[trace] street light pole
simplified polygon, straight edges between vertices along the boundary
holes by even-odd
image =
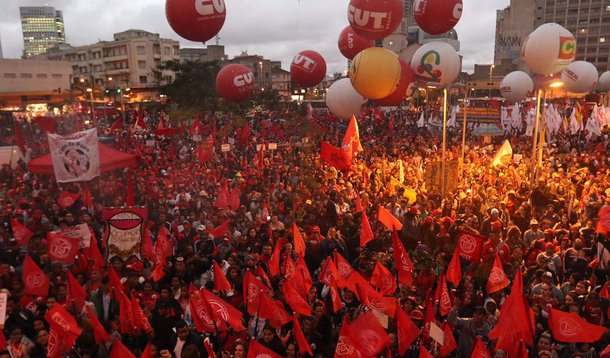
[[[93,88],[87,88],[86,91],[89,92],[90,96],[91,112],[91,118],[93,124],[95,119],[94,108],[94,103],[93,92]]]
[[[496,66],[492,64],[490,67],[489,76],[489,98],[493,97],[492,96],[493,83],[492,81],[493,71],[495,67]]]

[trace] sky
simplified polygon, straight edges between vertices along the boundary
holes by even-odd
[[[329,74],[346,71],[346,60],[338,50],[337,42],[339,33],[348,24],[347,15],[348,0],[226,0],[227,17],[219,36],[219,43],[225,46],[225,52],[231,58],[245,50],[249,54],[262,55],[269,60],[281,60],[283,69],[289,69],[292,58],[301,50],[313,50],[322,54],[326,60]],[[165,0],[1,0],[3,9],[0,13],[0,37],[4,58],[20,58],[23,48],[19,10],[19,6],[52,6],[63,12],[66,36],[66,42],[74,46],[88,45],[101,40],[112,40],[113,33],[131,29],[139,29],[160,34],[161,37],[179,40],[181,47],[204,47],[202,43],[191,42],[183,39],[172,30],[165,17]],[[463,58],[463,70],[471,72],[475,64],[490,64],[493,60],[496,11],[509,5],[510,0],[464,0],[463,14],[456,27],[461,47],[459,53]],[[213,39],[207,44],[214,44]]]

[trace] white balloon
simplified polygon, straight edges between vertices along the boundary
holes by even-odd
[[[593,89],[596,86],[598,78],[598,72],[594,65],[585,61],[575,61],[565,68],[562,73],[561,78],[565,88],[568,92],[577,93],[586,93]]]
[[[599,78],[598,85],[599,89],[603,91],[607,91],[610,90],[610,71],[605,71]]]
[[[532,92],[533,88],[533,81],[531,77],[526,73],[521,71],[515,71],[506,75],[503,79],[500,84],[500,91],[503,97],[512,102],[518,102],[523,100]]]
[[[357,116],[360,114],[362,104],[367,100],[355,90],[352,85],[349,78],[343,78],[333,83],[329,89],[326,98],[326,104],[330,111],[336,116],[344,119],[348,119],[352,117],[352,115]]]
[[[457,77],[461,69],[461,64],[459,56],[453,47],[447,43],[435,41],[424,44],[414,54],[411,60],[411,68],[418,80],[426,82],[436,82],[445,85],[452,83]]]
[[[562,70],[575,60],[576,52],[576,41],[574,35],[562,26],[555,23],[547,23],[540,26],[529,35],[524,42],[521,55],[527,66],[532,73],[543,75],[550,75],[558,72]]]

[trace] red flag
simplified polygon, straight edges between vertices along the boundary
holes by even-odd
[[[76,201],[80,196],[80,194],[68,192],[69,191],[62,191],[58,199],[58,203],[62,208],[66,209],[72,207]]]
[[[58,232],[47,232],[48,252],[48,257],[52,260],[67,264],[71,264],[74,263],[74,259],[78,251],[78,243],[76,238],[67,237]]]
[[[261,295],[259,298],[260,302],[259,309],[257,313],[260,318],[267,319],[269,324],[274,328],[279,329],[283,326],[291,321],[291,317],[285,309],[283,305],[280,301],[273,300],[266,295]]]
[[[375,239],[375,238],[365,211],[363,211],[362,214],[360,230],[360,247],[364,247],[369,242]]]
[[[377,219],[389,230],[397,230],[397,231],[402,229],[402,223],[388,210],[384,206],[379,205]]]
[[[330,256],[324,263],[321,270],[318,278],[321,282],[330,287],[337,287],[337,282],[343,279],[342,278],[334,262]]]
[[[222,210],[228,210],[229,206],[229,201],[230,193],[228,187],[227,181],[225,180],[224,179],[220,189],[217,194],[216,198],[214,202],[214,207],[215,207]]]
[[[115,299],[115,300],[119,300],[121,294],[124,294],[123,290],[123,286],[118,275],[112,266],[110,266],[109,269],[108,273],[109,279],[109,284],[111,291],[112,294]]]
[[[135,334],[137,324],[131,302],[124,292],[121,290],[118,295],[118,299],[120,307],[120,332],[127,334]]]
[[[348,278],[354,270],[353,268],[345,258],[340,254],[336,251],[334,253],[334,260],[339,273],[340,273],[342,281],[343,280],[347,280]]]
[[[155,244],[155,250],[157,257],[166,259],[168,257],[173,256],[173,248],[171,243],[168,238],[170,234],[167,228],[163,224],[158,231],[157,240]]]
[[[214,285],[214,290],[219,291],[227,291],[231,290],[231,286],[222,270],[215,260],[213,263]]]
[[[345,171],[349,171],[351,168],[351,158],[348,153],[347,153],[341,149],[334,146],[328,143],[323,141],[322,144],[320,156],[323,161],[332,166],[338,170]]]
[[[444,338],[443,343],[440,348],[440,352],[443,357],[447,356],[457,348],[457,343],[456,343],[452,328],[447,322],[444,322],[441,328],[443,329],[444,333]]]
[[[284,282],[283,290],[284,298],[287,304],[291,307],[294,312],[308,316],[311,316],[311,311],[310,307],[304,297],[300,294],[299,294],[290,281],[288,280]]]
[[[343,307],[340,295],[339,294],[338,288],[334,286],[332,286],[328,289],[330,290],[331,299],[333,306],[333,311],[336,313],[340,311]]]
[[[157,282],[163,278],[166,274],[164,268],[166,265],[166,260],[164,256],[158,256],[158,258],[154,264],[153,270],[152,271],[148,278],[148,279],[152,279],[155,282]],[[157,243],[159,242],[158,240]]]
[[[67,279],[68,297],[73,300],[78,311],[80,311],[85,303],[86,302],[87,294],[83,288],[78,282],[75,278],[70,271],[67,271]]]
[[[422,358],[434,358],[434,356],[424,347],[423,343],[420,342],[420,353],[419,357]]]
[[[360,358],[360,354],[354,345],[348,333],[348,323],[344,318],[341,328],[335,352],[334,358]]]
[[[204,347],[207,353],[209,358],[217,358],[214,348],[210,341],[209,337],[206,337],[204,340]]]
[[[551,308],[549,314],[549,326],[555,339],[562,342],[570,343],[585,342],[590,343],[598,341],[605,332],[605,328],[600,326],[588,323],[585,319],[575,314],[565,312]]]
[[[228,328],[225,322],[221,320],[214,320],[211,315],[211,308],[202,300],[198,298],[191,298],[189,302],[192,314],[193,322],[197,331],[200,332],[206,332],[210,333],[218,331],[224,331]]]
[[[230,208],[234,211],[235,211],[239,208],[241,203],[240,194],[240,190],[237,188],[233,188],[230,193],[229,199],[229,203],[228,204]]]
[[[258,279],[248,270],[245,275],[243,282],[243,288],[244,302],[247,307],[247,311],[250,315],[254,315],[258,311],[259,297],[262,295],[266,295],[269,289],[262,281]]]
[[[460,262],[459,247],[458,245],[455,250],[449,265],[447,269],[446,276],[445,276],[447,281],[452,283],[457,288],[460,282],[461,282],[462,274]]]
[[[221,224],[215,228],[210,231],[209,230],[209,234],[213,236],[215,238],[219,238],[224,236],[228,234],[230,219],[227,219]]]
[[[481,254],[482,249],[485,238],[484,237],[470,232],[464,231],[460,231],[458,239],[458,244],[460,256],[472,262],[477,262],[480,260]]]
[[[34,234],[34,233],[25,226],[16,220],[10,217],[11,228],[12,228],[13,235],[16,241],[20,246],[24,246],[28,244],[30,239]]]
[[[598,233],[605,235],[609,232],[610,232],[610,205],[605,205],[599,210],[598,215],[599,220],[597,224],[596,231]]]
[[[68,313],[62,304],[56,304],[53,308],[45,313],[44,317],[49,324],[51,324],[52,329],[57,327],[57,337],[68,347],[72,347],[82,332],[82,329],[78,325],[74,317]]]
[[[197,116],[189,128],[189,133],[192,137],[194,135],[201,134],[203,131],[203,125],[199,116]]]
[[[363,207],[359,193],[356,193],[356,198],[355,211],[358,212],[362,212],[364,211],[364,207]]]
[[[202,297],[211,308],[214,319],[221,319],[229,324],[234,330],[238,332],[246,329],[242,324],[242,313],[234,307],[210,292],[202,288]]]
[[[438,285],[435,298],[439,300],[439,306],[441,315],[444,316],[448,314],[452,307],[451,297],[449,293],[446,281],[442,273],[438,281]]]
[[[266,273],[263,269],[262,266],[258,265],[256,268],[254,273],[261,278],[262,282],[268,287],[272,286],[271,285],[270,280]]]
[[[111,340],[110,336],[99,321],[98,319],[89,307],[85,306],[86,311],[91,323],[92,328],[94,333],[95,342],[99,345],[103,342],[110,342]]]
[[[517,353],[515,357],[518,358],[528,358],[529,356],[529,354],[525,344],[523,340],[519,340],[519,345]],[[600,356],[600,358],[604,358],[602,357]]]
[[[132,296],[131,301],[132,305],[131,306],[134,319],[135,327],[136,331],[142,331],[148,334],[152,333],[153,329],[145,314],[136,298]]]
[[[42,130],[48,132],[52,133],[56,132],[56,128],[57,124],[56,119],[52,117],[40,116],[36,116],[32,118],[32,122],[36,123]]]
[[[251,339],[249,344],[247,358],[281,358],[282,356],[278,354],[252,339]]]
[[[396,309],[397,332],[398,346],[398,351],[401,356],[405,354],[410,345],[417,339],[421,332],[419,328],[399,306]]]
[[[212,135],[209,135],[205,142],[203,142],[197,147],[197,151],[198,157],[200,163],[206,163],[212,159],[214,154],[214,140]]]
[[[356,283],[357,295],[360,302],[370,309],[373,309],[381,312],[391,317],[394,317],[396,309],[396,299],[393,297],[384,297],[373,289],[370,285],[366,284]]]
[[[498,291],[510,285],[510,282],[503,269],[502,264],[500,260],[499,255],[496,255],[493,266],[490,273],[487,283],[486,288],[488,294]]]
[[[125,198],[126,204],[127,207],[131,207],[135,206],[135,196],[133,183],[133,179],[131,175],[128,175],[127,186],[127,190]]]
[[[481,336],[477,336],[475,344],[470,356],[472,358],[491,358],[491,357],[484,343],[480,337]]]
[[[306,247],[305,242],[296,224],[296,223],[293,222],[293,231],[292,229],[293,237],[293,241],[294,251],[300,256],[304,256],[306,252]]]
[[[352,116],[342,142],[342,149],[349,154],[351,158],[359,152],[363,151],[363,148],[360,142],[358,124],[355,116]]]
[[[386,332],[372,312],[369,311],[357,317],[353,322],[348,325],[347,334],[349,336],[355,347],[360,353],[362,357],[374,357],[384,349],[390,343],[390,339]]]
[[[137,113],[137,118],[135,124],[134,122],[133,130],[138,130],[136,129],[141,128],[142,130],[146,130],[147,129],[146,125],[144,121],[143,114],[141,110],[140,109]]]
[[[93,198],[88,184],[85,184],[83,192],[83,200],[86,207],[89,212],[89,213],[93,213]]]
[[[393,230],[393,252],[395,264],[397,270],[398,278],[399,283],[409,286],[413,285],[413,278],[411,273],[414,269],[414,265],[404,247],[402,243],[398,237],[396,230]]]
[[[268,262],[269,272],[272,277],[278,276],[280,272],[280,262],[281,246],[281,242],[279,239],[278,241],[275,245],[274,250]]]
[[[26,143],[22,128],[20,122],[16,121],[14,121],[15,142],[18,147],[23,155],[25,156],[26,152]]]
[[[245,146],[249,143],[250,139],[250,126],[248,122],[246,121],[242,128],[240,130],[237,134],[237,139],[239,143],[243,146]]]
[[[134,354],[128,349],[123,345],[119,339],[115,339],[113,344],[112,349],[110,356],[110,358],[136,358]]]
[[[119,118],[115,120],[109,128],[109,131],[112,132],[116,130],[122,131],[123,123],[122,117],[119,117]]]
[[[610,358],[610,343],[600,354],[600,358]]]
[[[70,350],[72,346],[67,340],[71,341],[75,341],[77,337],[74,337],[70,334],[65,331],[62,326],[54,322],[50,322],[49,337],[47,351],[47,358],[60,358],[65,356]]]
[[[157,259],[150,234],[150,230],[148,228],[144,228],[143,230],[142,239],[142,257],[154,263]]]
[[[25,294],[28,294],[34,296],[46,297],[48,293],[50,284],[50,280],[48,276],[37,265],[30,257],[29,255],[26,255],[23,265],[23,277],[22,277],[25,288]]]
[[[85,252],[87,252],[88,260],[92,260],[93,264],[92,270],[98,271],[105,266],[105,261],[99,249],[99,247],[94,235],[92,235],[90,244],[89,249]]]
[[[369,282],[357,271],[353,271],[346,280],[342,281],[343,285],[343,288],[346,288],[355,293],[357,298],[360,300],[357,285],[359,284],[366,288],[370,288],[374,293],[378,293],[371,288]]]
[[[303,333],[299,322],[297,318],[296,314],[293,314],[293,330],[296,342],[299,348],[299,353],[303,354],[308,353],[310,357],[314,355],[309,344]]]
[[[382,295],[393,295],[397,287],[395,278],[389,270],[378,261],[377,261],[374,268],[370,279],[370,283],[375,287],[379,289]]]
[[[300,256],[302,257],[298,257],[297,262],[297,272],[299,272],[301,277],[302,283],[304,285],[306,293],[309,292],[310,289],[313,285],[313,281],[309,273],[309,271],[305,262],[304,257]]]

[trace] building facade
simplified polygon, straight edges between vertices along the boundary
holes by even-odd
[[[205,48],[184,48],[180,49],[180,61],[183,62],[189,61],[194,62],[227,61],[227,56],[225,53],[225,49],[223,45],[210,45]]]
[[[28,58],[35,55],[43,54],[50,48],[59,44],[65,43],[65,35],[63,17],[62,12],[54,9],[56,8],[45,6],[39,6],[35,7],[20,7],[21,24],[24,44],[24,52],[23,57]]]
[[[71,96],[72,68],[71,64],[66,61],[53,61],[21,59],[0,59],[0,107],[13,106],[18,106],[25,107],[25,105],[33,103],[52,102],[61,102]]]
[[[277,62],[266,59],[259,55],[250,55],[246,52],[242,52],[239,56],[236,56],[229,62],[242,65],[250,69],[254,75],[256,84],[254,89],[261,90],[268,90],[273,88],[272,81],[272,69]]]

